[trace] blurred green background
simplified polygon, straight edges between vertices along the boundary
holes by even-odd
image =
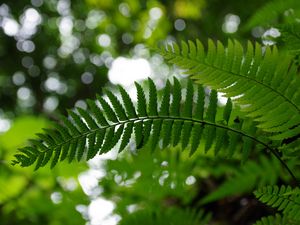
[[[235,160],[224,163],[220,158],[213,161],[209,156],[188,158],[186,154],[179,154],[179,150],[173,149],[151,155],[145,151],[136,156],[125,153],[117,160],[107,160],[115,157],[113,154],[95,159],[88,163],[61,164],[51,171],[47,168],[34,172],[32,168],[26,169],[11,166],[10,161],[15,152],[44,127],[52,126],[50,121],[57,120],[59,113],[65,114],[67,108],[77,107],[85,107],[84,99],[100,94],[103,87],[113,88],[113,84],[123,84],[130,92],[134,80],[141,80],[149,76],[153,77],[157,85],[163,86],[165,79],[174,75],[180,77],[174,68],[166,65],[161,57],[147,48],[177,40],[186,40],[199,38],[205,42],[209,38],[225,41],[229,38],[259,40],[265,30],[261,26],[254,29],[240,29],[255,11],[269,1],[255,0],[240,1],[234,0],[160,0],[127,0],[123,1],[117,0],[31,0],[15,1],[1,0],[0,5],[0,225],[41,224],[94,224],[113,225],[137,209],[151,209],[169,206],[175,206],[181,208],[197,208],[197,203],[203,191],[202,187],[215,188],[228,174],[232,174],[237,163]],[[242,211],[239,218],[232,218],[233,212],[228,212],[227,218],[222,213],[222,204],[217,214],[213,216],[232,220],[228,224],[248,224],[253,215],[244,215]],[[214,182],[207,180],[203,184],[202,180],[214,176]],[[241,207],[234,200],[231,207]],[[215,224],[227,224],[222,222],[215,219]]]

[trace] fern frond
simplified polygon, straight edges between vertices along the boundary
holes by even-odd
[[[292,24],[287,24],[279,27],[281,33],[281,37],[284,42],[285,45],[290,52],[294,55],[299,55],[300,51],[300,25],[297,23],[290,23]]]
[[[298,223],[290,220],[285,217],[283,217],[279,214],[275,214],[274,216],[270,216],[261,218],[261,219],[254,224],[252,225],[297,225]]]
[[[249,161],[242,166],[240,170],[234,172],[233,176],[227,180],[214,191],[203,198],[200,202],[201,204],[205,204],[230,196],[235,195],[239,195],[250,192],[256,187],[261,187],[266,185],[275,184],[278,180],[281,169],[280,164],[274,156],[270,159],[264,156],[261,156],[258,162],[253,161]]]
[[[259,9],[256,12],[247,22],[245,26],[245,29],[249,29],[253,28],[257,26],[264,26],[274,24],[274,22],[278,22],[280,16],[285,16],[285,17],[289,15],[289,13],[283,14],[288,10],[293,9],[293,11],[289,12],[291,13],[294,20],[294,15],[292,14],[296,12],[294,11],[300,9],[300,2],[297,0],[272,0],[274,1],[270,1],[264,5]]]
[[[235,97],[234,101],[242,106],[242,110],[250,117],[254,118],[258,123],[257,127],[267,132],[275,133],[273,140],[281,140],[295,136],[300,133],[300,79],[297,73],[297,66],[291,62],[290,56],[282,56],[278,54],[276,47],[262,47],[257,43],[253,46],[249,41],[246,51],[239,42],[229,40],[226,49],[220,41],[215,44],[209,39],[207,52],[201,43],[198,39],[195,43],[191,41],[181,45],[181,49],[177,44],[169,45],[166,49],[162,48],[159,51],[168,61],[175,64],[181,68],[197,82],[208,86],[221,92],[225,93],[227,97]]]
[[[173,85],[168,81],[163,91],[162,102],[158,103],[156,89],[153,81],[149,80],[150,89],[148,104],[145,95],[145,91],[140,85],[136,83],[138,103],[136,108],[124,89],[120,88],[121,101],[113,94],[107,91],[109,102],[98,96],[96,101],[88,100],[88,110],[78,108],[76,111],[68,111],[69,117],[62,117],[62,124],[55,125],[54,129],[46,130],[44,134],[38,134],[39,139],[31,141],[31,147],[22,148],[16,156],[14,163],[19,163],[23,166],[29,166],[36,162],[36,169],[47,165],[50,160],[53,168],[58,161],[63,161],[67,158],[70,163],[75,159],[80,160],[93,158],[97,153],[101,154],[109,151],[120,142],[120,151],[127,147],[134,132],[136,147],[140,148],[149,143],[152,150],[154,151],[162,139],[162,148],[171,145],[175,146],[180,143],[184,149],[190,146],[190,155],[198,150],[201,140],[205,140],[205,153],[214,147],[215,154],[219,154],[229,144],[232,156],[241,142],[244,153],[247,157],[254,143],[272,151],[269,146],[257,137],[253,131],[255,125],[246,123],[242,124],[242,120],[230,118],[232,105],[231,100],[229,100],[220,115],[222,119],[216,122],[216,116],[219,109],[217,105],[217,91],[211,91],[207,110],[204,105],[204,90],[202,86],[198,86],[195,91],[192,82],[188,82],[186,94],[183,96],[180,83],[175,79]],[[194,103],[194,96],[198,97]]]
[[[255,196],[262,202],[272,207],[276,208],[289,218],[295,220],[300,221],[300,192],[299,188],[292,189],[290,186],[283,186],[283,184],[280,188],[276,185],[274,186],[270,186],[264,187],[259,189],[254,192]]]

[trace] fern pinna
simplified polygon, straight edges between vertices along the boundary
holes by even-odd
[[[93,158],[97,153],[101,154],[109,151],[120,141],[120,152],[124,149],[131,140],[131,136],[134,132],[136,145],[139,149],[148,143],[153,151],[161,140],[161,148],[170,145],[176,146],[180,142],[183,149],[190,145],[190,155],[197,150],[201,140],[205,140],[205,153],[213,147],[216,155],[222,149],[226,149],[226,155],[232,155],[236,150],[237,143],[242,142],[242,154],[244,161],[247,157],[254,144],[258,144],[269,150],[274,150],[256,136],[253,123],[242,123],[241,119],[231,117],[232,104],[229,98],[224,108],[222,118],[216,122],[217,107],[217,92],[212,90],[209,96],[209,104],[205,110],[205,93],[202,86],[198,86],[196,95],[191,81],[188,82],[187,89],[183,104],[182,88],[180,83],[176,78],[173,85],[168,81],[164,89],[160,107],[158,107],[157,92],[154,82],[149,78],[149,97],[147,102],[144,89],[136,82],[137,96],[137,106],[135,107],[129,96],[123,88],[119,86],[121,97],[121,103],[115,95],[108,91],[106,93],[110,103],[98,95],[96,101],[88,100],[89,110],[78,108],[74,111],[68,111],[68,117],[62,117],[62,124],[55,124],[55,129],[48,129],[42,134],[38,134],[39,139],[30,141],[32,145],[20,149],[20,153],[16,154],[14,164],[19,163],[23,166],[29,166],[36,162],[36,169],[45,166],[51,159],[51,167],[55,166],[57,162],[68,159],[69,163],[75,159],[80,160],[85,156],[87,160]],[[194,94],[197,99],[194,103]]]
[[[226,94],[227,97],[234,97],[234,101],[238,104],[242,106],[242,110],[250,117],[259,123],[257,126],[263,130],[272,133],[272,139],[281,141],[287,139],[297,136],[300,132],[300,79],[297,73],[297,66],[291,61],[291,56],[278,54],[277,47],[261,46],[256,42],[255,47],[249,41],[245,50],[238,41],[228,41],[228,46],[224,47],[222,43],[218,41],[216,45],[212,40],[208,40],[208,47],[206,52],[201,42],[198,40],[195,42],[182,42],[181,47],[174,43],[158,50],[169,62],[173,63],[181,68],[197,82],[215,89]]]
[[[245,163],[239,170],[234,171],[233,175],[223,183],[215,190],[201,199],[200,203],[201,205],[206,204],[230,196],[235,195],[239,195],[251,192],[255,187],[260,187],[266,185],[276,184],[280,176],[282,168],[278,160],[274,157],[271,158],[261,155],[258,161],[254,161],[250,160]]]
[[[266,204],[275,208],[278,208],[278,210],[283,212],[284,215],[288,218],[299,222],[300,220],[300,192],[299,188],[292,189],[290,186],[281,186],[280,188],[276,185],[272,186],[262,187],[254,192],[255,196],[262,202]]]
[[[297,225],[298,223],[285,217],[280,216],[282,215],[277,214],[273,216],[262,217],[259,221],[255,221],[257,222],[253,225]]]

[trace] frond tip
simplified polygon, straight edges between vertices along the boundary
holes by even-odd
[[[68,111],[68,117],[61,117],[61,124],[56,123],[53,129],[48,129],[42,134],[38,134],[38,139],[30,141],[31,145],[20,149],[13,162],[22,166],[29,166],[36,163],[36,169],[47,165],[51,160],[51,168],[55,166],[57,162],[67,160],[71,162],[75,159],[79,160],[83,159],[87,160],[92,158],[96,155],[108,152],[120,142],[119,151],[124,150],[130,141],[133,132],[135,137],[136,148],[140,148],[149,143],[149,147],[154,150],[159,146],[164,148],[169,145],[175,146],[180,142],[183,149],[190,147],[190,155],[198,150],[201,141],[205,139],[205,153],[213,148],[216,155],[228,145],[229,151],[225,154],[232,155],[235,151],[238,143],[242,143],[243,158],[247,158],[249,151],[255,142],[269,148],[269,147],[253,135],[253,125],[242,124],[242,120],[231,118],[232,104],[230,98],[219,117],[216,116],[218,111],[216,91],[211,90],[207,110],[204,106],[205,94],[203,87],[199,85],[196,93],[194,85],[189,80],[186,93],[183,99],[181,86],[178,80],[174,79],[173,85],[168,81],[163,91],[163,95],[160,105],[157,99],[157,91],[153,81],[149,78],[149,94],[145,95],[145,91],[140,84],[136,84],[138,101],[136,108],[124,89],[120,86],[120,99],[111,92],[107,92],[108,102],[103,97],[97,96],[97,101],[87,100],[88,110],[78,108],[73,111]],[[193,95],[197,96],[196,102]]]

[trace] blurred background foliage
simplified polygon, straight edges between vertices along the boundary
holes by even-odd
[[[25,224],[115,224],[144,224],[138,220],[148,218],[149,225],[158,222],[163,218],[170,218],[170,212],[190,218],[190,224],[205,224],[209,219],[209,213],[202,213],[201,199],[224,182],[225,178],[239,176],[235,171],[239,164],[237,160],[224,161],[223,159],[200,155],[189,158],[187,153],[174,148],[152,154],[146,149],[136,152],[132,150],[126,151],[116,160],[114,154],[97,157],[88,163],[61,164],[53,170],[46,168],[37,172],[27,169],[9,166],[12,155],[31,138],[43,128],[51,126],[51,120],[56,120],[58,113],[64,114],[67,108],[86,107],[82,99],[93,98],[97,93],[101,94],[101,87],[110,87],[114,84],[123,84],[130,93],[134,80],[141,80],[149,76],[153,77],[157,85],[162,87],[166,78],[175,75],[181,78],[174,68],[167,66],[160,56],[148,49],[159,44],[177,40],[201,39],[205,42],[209,38],[225,41],[229,38],[256,40],[263,43],[265,36],[276,37],[276,30],[269,29],[270,25],[285,22],[284,18],[295,17],[300,10],[284,14],[271,15],[270,20],[262,22],[259,18],[248,20],[261,7],[271,1],[253,0],[242,1],[230,0],[225,2],[221,0],[123,0],[72,0],[31,0],[15,1],[1,0],[0,5],[0,225]],[[216,202],[205,205],[204,210],[214,212],[212,224],[249,224],[268,212],[249,195],[251,190],[245,188],[238,195],[219,201],[220,196],[211,197]],[[282,175],[280,166],[276,164],[279,172],[272,182],[289,180]],[[263,168],[253,162],[258,170]],[[261,178],[251,177],[258,182]],[[287,5],[282,12],[289,9]]]

